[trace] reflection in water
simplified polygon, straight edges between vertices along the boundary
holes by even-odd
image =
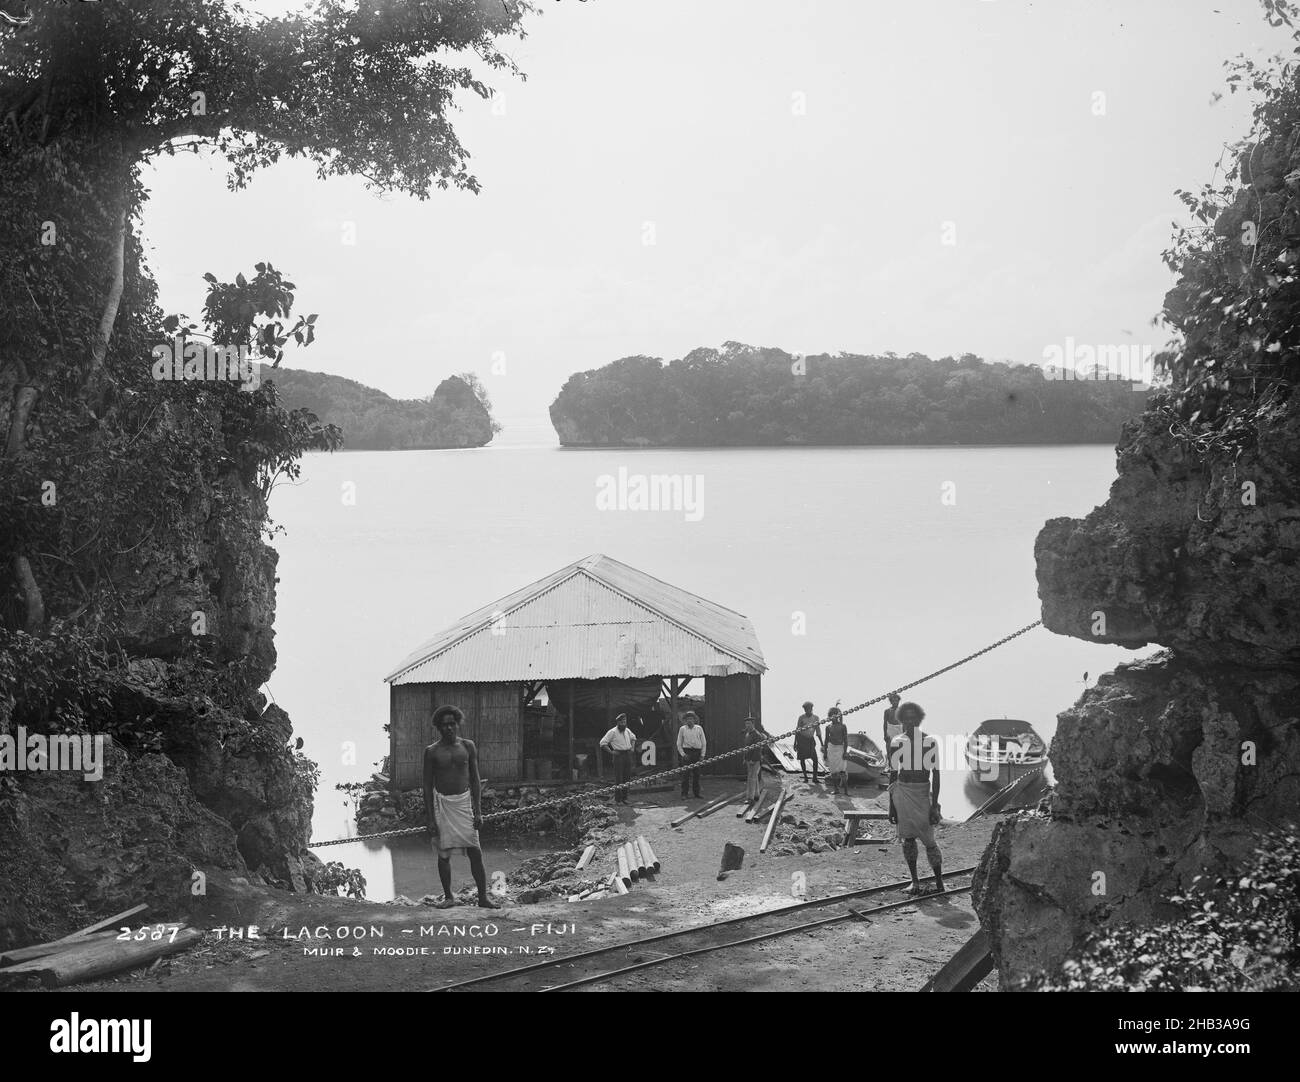
[[[435,856],[428,841],[421,834],[408,837],[384,840],[359,839],[355,842],[313,850],[322,861],[339,861],[347,867],[359,868],[367,880],[367,900],[384,902],[401,895],[417,901],[425,894],[441,894]],[[485,838],[483,849],[485,868],[490,882],[494,871],[509,873],[530,857],[565,847],[561,841],[546,836],[533,835],[522,838],[498,839]],[[468,859],[457,853],[452,858],[452,883],[455,890],[471,880]]]

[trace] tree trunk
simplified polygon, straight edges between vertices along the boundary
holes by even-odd
[[[15,576],[23,593],[26,606],[25,629],[29,635],[37,636],[43,634],[45,627],[45,613],[42,593],[32,571],[27,555],[17,552],[13,557],[13,565]]]
[[[32,383],[25,364],[20,364],[13,392],[4,457],[7,461],[16,459],[26,451],[25,435],[27,423],[38,396],[38,388]],[[26,610],[25,629],[29,634],[38,635],[43,633],[45,625],[45,612],[43,596],[32,570],[28,557],[21,551],[13,553],[12,564],[16,581],[23,594]]]
[[[91,371],[102,369],[116,319],[124,286],[124,254],[127,223],[127,192],[122,192],[122,205],[117,218],[108,259],[108,268],[110,276],[109,291],[105,301],[97,334],[92,348],[91,359]]]
[[[38,388],[31,383],[23,381],[21,377],[13,389],[9,426],[4,458],[13,459],[21,455],[25,449],[25,433],[27,423],[38,396]]]

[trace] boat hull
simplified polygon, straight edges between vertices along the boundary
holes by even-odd
[[[1019,761],[1003,759],[999,761],[980,754],[976,749],[968,748],[966,754],[967,765],[976,781],[996,789],[1004,787],[1026,775],[1041,769],[1046,761],[1044,757],[1028,758]]]

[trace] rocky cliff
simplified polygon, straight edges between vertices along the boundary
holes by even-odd
[[[1146,922],[1174,915],[1166,900],[1204,869],[1232,866],[1250,849],[1250,831],[1300,815],[1300,416],[1293,407],[1275,412],[1236,459],[1203,454],[1171,433],[1171,417],[1158,407],[1127,427],[1118,447],[1118,475],[1107,501],[1085,518],[1048,521],[1035,546],[1044,625],[1057,633],[1133,647],[1156,643],[1169,649],[1103,676],[1060,719],[1050,753],[1058,784],[1046,814],[1011,819],[999,825],[975,883],[980,922],[989,930],[1003,986],[1056,965],[1093,930],[1114,922]]]
[[[206,891],[206,877],[216,871],[306,891],[318,861],[307,851],[312,805],[311,766],[292,751],[289,717],[257,692],[274,668],[273,629],[277,553],[261,540],[256,524],[264,512],[259,495],[229,474],[213,487],[196,482],[180,511],[180,527],[166,531],[167,544],[144,545],[123,558],[121,610],[115,634],[123,659],[101,686],[88,730],[110,734],[103,781],[87,781],[75,772],[20,773],[5,801],[0,847],[0,947],[84,926],[86,917],[150,902],[152,919],[177,915]],[[0,687],[0,732],[12,732],[12,714],[22,704]]]

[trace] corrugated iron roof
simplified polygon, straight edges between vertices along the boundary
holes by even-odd
[[[466,616],[410,654],[385,679],[391,684],[500,681],[674,675],[704,676],[762,672],[767,668],[752,625],[747,617],[664,582],[606,556],[595,553]]]

